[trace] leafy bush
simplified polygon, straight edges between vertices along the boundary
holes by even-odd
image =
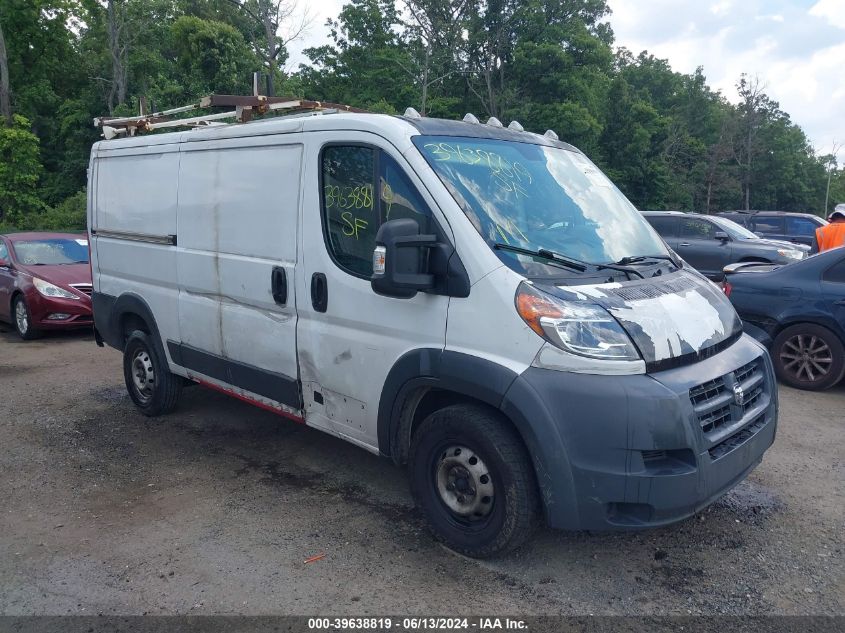
[[[38,216],[38,226],[34,228],[61,231],[77,231],[86,229],[87,189],[83,189],[67,198],[55,207],[47,210]]]
[[[39,138],[31,132],[29,120],[19,115],[14,115],[12,126],[0,125],[0,223],[22,225],[28,215],[40,213],[46,207],[38,195],[37,188],[42,170],[39,153]]]

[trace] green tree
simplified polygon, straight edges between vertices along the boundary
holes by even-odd
[[[601,139],[603,162],[610,176],[639,209],[659,209],[664,207],[669,173],[663,157],[663,145],[666,139],[667,121],[652,105],[633,94],[630,87],[622,76],[616,76],[608,93],[607,121]]]
[[[181,72],[182,84],[186,98],[194,98],[208,93],[215,92],[234,94],[248,92],[251,88],[250,76],[258,61],[240,32],[228,24],[191,16],[180,16],[172,25],[173,48],[176,62]]]
[[[406,106],[417,101],[417,92],[405,69],[411,67],[412,61],[406,48],[402,46],[396,30],[400,23],[397,8],[392,0],[353,0],[342,9],[338,19],[328,21],[332,43],[303,51],[312,62],[312,66],[301,66],[300,72],[304,94],[309,97],[363,107],[379,103],[388,104],[400,113]]]
[[[39,153],[39,138],[30,131],[30,121],[19,115],[13,115],[13,126],[0,125],[0,223],[17,225],[26,221],[26,217],[44,211],[45,205],[39,197],[37,188],[42,169]]]

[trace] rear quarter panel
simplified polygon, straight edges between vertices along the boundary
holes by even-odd
[[[176,251],[172,246],[107,237],[109,231],[164,236],[177,234],[177,183],[180,156],[178,143],[146,146],[107,145],[97,144],[93,150],[91,175],[94,193],[89,203],[89,225],[91,244],[93,283],[95,291],[116,297],[126,293],[138,294],[149,305],[163,339],[179,340],[178,325],[176,274]]]

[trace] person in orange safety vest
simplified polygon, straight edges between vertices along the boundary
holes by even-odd
[[[830,224],[816,229],[814,240],[812,247],[811,253],[817,253],[826,251],[836,247],[845,246],[845,205],[837,205],[836,208],[829,217]]]

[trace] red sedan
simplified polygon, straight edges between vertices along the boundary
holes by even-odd
[[[21,338],[28,340],[35,338],[44,330],[77,328],[92,325],[92,281],[87,236],[62,233],[31,232],[0,235],[0,319],[13,324]]]

